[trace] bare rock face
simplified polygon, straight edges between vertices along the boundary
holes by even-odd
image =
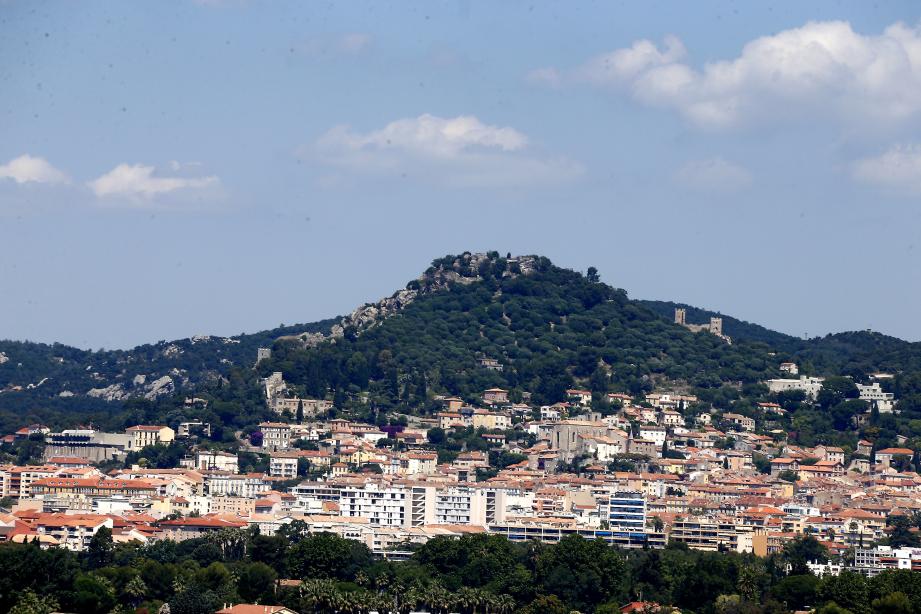
[[[162,349],[162,354],[165,358],[169,358],[177,356],[180,354],[185,353],[183,349],[177,345],[170,343],[163,351]]]
[[[324,342],[332,341],[343,336],[346,330],[353,329],[359,334],[404,309],[420,296],[437,292],[448,291],[453,284],[470,284],[484,279],[479,273],[484,265],[495,264],[500,260],[495,254],[467,252],[451,260],[445,259],[437,262],[421,276],[390,296],[373,303],[362,305],[341,320],[339,324],[333,325],[328,334],[318,333],[305,333],[280,337],[279,340],[299,341],[305,348],[314,347]],[[536,268],[537,259],[533,256],[521,256],[508,259],[502,277],[511,278],[532,273]]]
[[[147,385],[147,390],[144,395],[144,398],[151,400],[155,399],[160,396],[171,394],[175,391],[175,384],[173,379],[170,375],[165,375],[155,380]]]
[[[86,395],[92,397],[102,399],[108,401],[115,401],[127,399],[130,395],[121,383],[117,383],[103,388],[94,388],[87,391]]]

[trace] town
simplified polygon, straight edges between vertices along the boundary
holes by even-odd
[[[851,570],[871,577],[886,569],[921,569],[921,548],[893,542],[893,519],[921,513],[921,476],[911,468],[918,452],[906,447],[879,448],[864,439],[852,451],[829,445],[802,447],[788,443],[783,424],[787,411],[778,402],[760,402],[749,415],[712,409],[692,395],[673,391],[649,393],[639,398],[623,393],[608,393],[604,412],[593,410],[590,390],[567,389],[568,401],[542,407],[510,402],[507,389],[486,389],[475,406],[457,397],[437,397],[442,409],[431,417],[401,416],[402,424],[381,426],[327,416],[334,411],[331,401],[289,397],[282,372],[264,379],[265,403],[278,417],[241,436],[237,453],[202,445],[211,425],[199,422],[133,426],[118,434],[83,428],[53,432],[41,425],[27,425],[2,440],[7,447],[26,440],[43,442],[43,464],[0,467],[0,496],[7,509],[0,516],[0,535],[6,540],[84,551],[101,528],[109,529],[115,542],[183,541],[227,528],[257,527],[261,534],[273,535],[284,525],[300,520],[311,529],[363,542],[375,556],[394,561],[410,556],[412,547],[436,537],[480,533],[499,534],[513,541],[557,542],[571,534],[625,548],[662,548],[673,541],[697,550],[749,552],[762,557],[779,552],[797,536],[812,535],[827,549],[828,559],[807,562],[817,576]],[[773,399],[794,393],[808,401],[822,394],[823,378],[799,376],[795,363],[778,364],[780,377],[764,382]],[[898,400],[883,387],[892,376],[877,372],[872,383],[854,385],[867,413],[853,417],[855,427],[873,415],[898,412]],[[187,452],[171,467],[154,467],[143,452],[180,444]],[[262,460],[261,471],[242,470],[242,455]],[[107,470],[102,467],[122,463],[132,453],[140,461]],[[186,405],[207,404],[203,399],[187,398]],[[494,361],[484,361],[484,368],[502,368]]]

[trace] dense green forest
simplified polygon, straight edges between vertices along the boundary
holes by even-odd
[[[779,614],[813,605],[823,614],[886,612],[910,614],[921,612],[921,575],[906,571],[887,571],[872,579],[850,573],[820,579],[808,573],[804,562],[826,556],[823,547],[810,536],[792,541],[782,553],[765,558],[726,552],[699,552],[674,543],[664,550],[621,550],[576,536],[565,537],[559,544],[513,543],[500,536],[477,534],[456,539],[439,537],[415,548],[407,562],[376,560],[362,543],[326,533],[309,533],[305,524],[295,521],[270,537],[251,530],[224,529],[209,536],[180,542],[160,541],[148,545],[114,544],[107,528],[95,535],[87,551],[79,555],[63,549],[41,550],[36,544],[0,544],[0,610],[23,614],[46,614],[57,610],[87,614],[120,611],[156,612],[168,602],[171,614],[210,614],[226,603],[282,604],[302,613],[366,613],[372,610],[406,612],[426,608],[433,612],[485,612],[533,614],[614,613],[625,603],[640,599],[680,608],[684,614]],[[279,579],[303,580],[303,584],[279,583]]]
[[[347,330],[344,338],[306,350],[294,343],[277,342],[272,360],[259,364],[260,372],[283,371],[288,380],[303,387],[305,393],[314,397],[330,390],[370,390],[381,403],[403,394],[403,387],[413,396],[422,388],[472,398],[486,388],[499,385],[518,392],[531,391],[537,404],[563,400],[566,389],[578,382],[600,390],[615,389],[636,393],[651,390],[659,380],[697,387],[718,387],[727,382],[751,383],[776,374],[777,359],[769,355],[767,345],[744,341],[730,345],[714,336],[695,334],[674,324],[596,278],[554,266],[546,258],[537,258],[536,270],[526,275],[510,274],[506,259],[496,257],[478,268],[475,282],[453,284],[448,291],[424,295],[397,314],[359,333]],[[480,367],[480,358],[496,359],[504,366],[501,372]],[[447,261],[463,263],[461,257]]]
[[[674,309],[680,307],[685,308],[688,322],[705,323],[714,315],[723,318],[723,331],[734,340],[764,343],[787,359],[796,361],[806,373],[819,375],[852,375],[860,379],[874,371],[921,371],[921,343],[915,343],[870,331],[857,331],[829,334],[823,337],[804,339],[773,331],[762,326],[711,311],[683,304],[664,301],[638,301],[662,317],[671,320],[674,314]]]

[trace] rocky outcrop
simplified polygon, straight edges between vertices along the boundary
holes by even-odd
[[[94,388],[87,391],[86,395],[92,397],[102,399],[108,401],[117,401],[126,399],[131,396],[124,388],[123,384],[118,383],[102,388]]]
[[[536,268],[537,258],[533,256],[523,256],[507,259],[501,258],[495,253],[468,253],[436,260],[426,272],[389,297],[359,307],[331,328],[328,334],[318,333],[309,333],[280,337],[279,340],[295,340],[307,347],[314,347],[320,343],[342,337],[346,329],[353,329],[359,334],[404,309],[420,296],[447,290],[454,284],[468,284],[483,280],[481,273],[485,267],[500,267],[502,277],[509,278],[532,273]]]
[[[148,384],[146,388],[147,391],[143,395],[145,399],[152,400],[160,396],[171,394],[175,392],[175,383],[172,377],[168,375],[165,375]]]

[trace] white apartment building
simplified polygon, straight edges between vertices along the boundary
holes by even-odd
[[[868,385],[856,384],[859,392],[859,399],[865,401],[872,407],[876,407],[880,413],[892,413],[894,404],[894,394],[885,392],[881,388],[878,381]]]
[[[208,496],[229,496],[249,498],[254,498],[270,490],[270,484],[266,482],[261,474],[229,474],[221,472],[213,472],[205,475],[205,488]]]
[[[433,525],[467,525],[484,526],[505,520],[508,501],[505,490],[462,487],[413,486],[411,490],[410,509],[410,522],[413,527]],[[530,506],[533,500],[529,499],[526,506]]]
[[[405,528],[410,526],[410,516],[408,508],[408,494],[405,488],[399,487],[380,487],[375,484],[367,484],[363,488],[351,487],[346,488],[341,491],[339,502],[340,508],[340,516],[365,518],[373,525]]]
[[[195,456],[195,469],[202,470],[213,470],[237,473],[239,469],[238,455],[221,451],[198,450]]]
[[[916,571],[921,571],[921,548],[893,548],[889,546],[878,546],[874,548],[855,548],[855,566],[858,570],[871,576],[876,575],[885,569],[904,569]]]
[[[655,442],[657,446],[661,446],[666,441],[667,435],[667,431],[664,427],[654,426],[640,426],[640,438],[646,440]]]
[[[795,390],[801,390],[805,392],[807,396],[815,399],[821,389],[824,379],[820,377],[811,377],[803,375],[796,379],[789,379],[785,378],[771,379],[766,381],[769,391],[773,393]]]

